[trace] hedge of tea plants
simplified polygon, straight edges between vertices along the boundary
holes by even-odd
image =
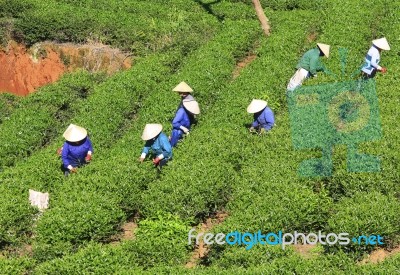
[[[2,141],[0,145],[0,169],[15,164],[15,162],[32,154],[32,152],[45,145],[53,139],[55,135],[59,134],[64,121],[70,118],[72,113],[93,90],[95,85],[101,82],[104,76],[98,75],[91,75],[84,71],[73,73],[65,76],[58,82],[40,89],[30,97],[20,100],[18,108],[11,113],[0,125],[0,138]]]
[[[14,109],[17,108],[19,99],[18,97],[12,94],[5,93],[1,93],[3,94],[0,94],[0,125],[4,120],[8,120]]]
[[[20,198],[19,205],[20,212],[16,212],[12,215],[4,214],[4,230],[10,230],[16,222],[9,222],[10,219],[14,221],[20,219],[26,221],[31,213],[26,203],[21,202],[25,200],[27,189],[32,188],[39,190],[51,189],[59,182],[63,183],[63,176],[60,169],[60,160],[55,154],[56,149],[62,145],[61,132],[72,122],[87,128],[94,143],[101,148],[105,149],[116,139],[123,134],[124,128],[128,127],[131,120],[140,108],[143,99],[157,89],[156,84],[166,78],[173,72],[178,69],[179,64],[187,52],[188,47],[184,43],[169,52],[148,57],[138,61],[132,70],[120,73],[112,77],[102,85],[97,86],[93,95],[85,94],[86,99],[80,108],[72,108],[64,111],[69,115],[60,116],[60,120],[57,126],[59,130],[57,134],[58,138],[44,149],[39,151],[23,162],[18,163],[16,167],[5,171],[1,174],[3,184],[2,186],[10,196]],[[13,202],[4,202],[3,212],[13,213]],[[200,35],[192,46],[192,50],[197,47],[200,41],[208,38]],[[21,223],[20,227],[25,229],[21,231],[29,232],[29,223]],[[13,243],[17,240],[8,238],[4,244]],[[41,94],[37,93],[36,97],[30,97],[25,100],[32,101]],[[57,94],[46,93],[46,99]],[[47,106],[43,102],[39,102],[39,106]],[[40,109],[36,104],[32,109]],[[50,112],[45,107],[42,112]],[[67,82],[73,88],[73,82]],[[40,124],[32,121],[32,125]],[[4,196],[5,201],[10,197]],[[9,157],[15,157],[11,153]],[[210,23],[214,22],[211,17]],[[53,104],[58,103],[53,100]]]
[[[157,215],[157,211],[165,212],[174,211],[173,213],[178,213],[184,218],[189,221],[195,219],[199,220],[203,217],[213,212],[220,202],[223,206],[224,200],[219,201],[219,192],[223,192],[223,188],[213,189],[216,186],[215,181],[215,177],[209,179],[210,185],[202,187],[200,183],[195,187],[204,188],[193,194],[193,192],[196,188],[192,188],[192,199],[185,189],[190,190],[188,186],[192,186],[196,181],[197,175],[188,176],[184,181],[176,182],[176,175],[185,162],[189,165],[207,165],[208,170],[213,166],[205,164],[210,161],[210,154],[202,148],[196,153],[188,154],[187,159],[182,160],[178,159],[173,161],[169,168],[172,169],[163,176],[162,180],[155,180],[148,174],[149,179],[157,182],[157,186],[149,182],[149,189],[142,194],[146,195],[141,199],[143,202],[141,207],[146,211],[142,212],[150,219]],[[201,140],[201,130],[206,127],[210,127],[209,123],[200,119],[199,124],[195,131],[196,135],[200,135],[199,140]],[[217,106],[224,106],[226,103],[221,95],[214,100],[211,107],[213,110]],[[196,142],[196,137],[193,137],[194,140],[189,136],[176,152],[183,150],[193,142]],[[147,247],[154,247],[149,244],[155,240],[150,241],[145,239],[138,239],[133,243],[145,243]],[[220,167],[230,169],[229,172],[235,173],[230,164],[224,166],[213,162],[211,163]],[[154,258],[154,253],[156,250],[146,258],[147,262],[152,262]],[[227,186],[229,178],[221,180],[221,187]],[[205,117],[211,120],[213,115],[207,110]],[[150,195],[158,188],[162,188],[154,197]],[[223,177],[227,170],[221,170],[218,175]],[[192,154],[196,156],[196,161],[189,161]],[[223,90],[231,90],[231,84]],[[177,188],[180,184],[186,184],[181,188]],[[214,177],[217,170],[213,169]],[[145,267],[152,267],[146,263]],[[209,131],[207,135],[213,134]],[[89,168],[88,170],[94,167],[94,165]],[[221,160],[222,156],[217,158]],[[164,239],[163,242],[169,242]],[[180,158],[184,158],[183,154]],[[170,180],[170,175],[173,180]],[[139,179],[144,180],[144,178]]]
[[[3,1],[0,5],[0,12],[11,22],[13,38],[28,45],[47,40],[54,40],[60,42],[74,42],[78,43],[97,42],[114,46],[141,56],[153,52],[183,45],[189,50],[199,37],[210,36],[215,28],[215,23],[206,16],[200,5],[193,1],[173,1],[169,3],[158,1],[139,1],[135,0],[113,1],[64,1],[17,0],[13,1]]]
[[[398,248],[400,237],[399,223],[398,146],[399,131],[395,126],[398,119],[396,90],[398,42],[399,31],[397,27],[400,11],[397,3],[381,0],[368,7],[361,0],[345,4],[338,0],[318,3],[295,1],[263,1],[272,27],[271,37],[260,39],[261,31],[251,8],[251,1],[195,1],[200,13],[205,12],[220,25],[214,38],[186,56],[168,53],[144,59],[139,68],[127,78],[119,76],[100,85],[103,89],[117,87],[118,91],[102,102],[100,96],[95,105],[83,103],[71,121],[87,126],[97,146],[93,162],[65,180],[57,169],[59,162],[53,151],[63,140],[56,140],[48,147],[0,174],[1,190],[4,195],[0,235],[3,247],[10,243],[22,245],[26,242],[32,244],[33,250],[29,257],[0,257],[0,269],[9,273],[64,274],[83,272],[98,274],[115,273],[130,274],[181,273],[210,274],[294,274],[342,274],[371,273],[397,274],[400,258],[396,253],[379,264],[363,263],[374,250]],[[388,66],[388,74],[376,76],[376,91],[378,96],[382,133],[381,140],[359,144],[360,152],[378,155],[381,160],[381,171],[377,173],[349,173],[346,166],[347,150],[344,145],[335,145],[333,149],[333,174],[329,177],[304,178],[299,176],[297,169],[303,160],[321,155],[321,149],[296,150],[293,145],[285,90],[299,57],[318,42],[331,44],[331,58],[323,60],[332,73],[307,80],[304,87],[326,83],[354,80],[372,39],[384,35],[388,38],[392,51],[382,53],[382,65]],[[277,246],[256,245],[249,250],[243,245],[212,245],[206,256],[198,260],[194,269],[186,268],[196,246],[187,244],[189,228],[201,229],[200,223],[224,211],[228,216],[219,225],[206,229],[214,233],[235,231],[292,232],[348,232],[351,236],[378,234],[384,236],[385,243],[381,247],[366,245],[331,246],[317,245],[307,252],[300,252],[291,245],[284,249]],[[149,158],[142,164],[136,162],[143,145],[140,135],[146,123],[162,123],[166,134],[171,132],[171,122],[180,98],[170,90],[184,79],[195,91],[194,95],[199,102],[202,112],[191,132],[174,150],[173,160],[158,175]],[[253,117],[245,111],[252,98],[266,99],[275,113],[276,125],[267,136],[252,135],[247,131]],[[51,207],[33,225],[31,217],[37,215],[37,211],[29,206],[22,195],[30,187],[52,192]],[[132,240],[112,242],[124,223],[133,216],[137,217],[138,228]],[[254,60],[233,77],[236,63],[248,55],[256,55]],[[68,5],[95,9],[93,1],[64,1],[58,2]],[[101,113],[109,104],[116,111],[111,115]],[[94,113],[102,119],[89,118],[90,108],[98,108]],[[172,1],[176,7],[184,9],[185,1]],[[116,107],[126,102],[133,112]],[[140,72],[143,77],[133,84],[129,83]],[[130,99],[125,90],[135,90],[135,97]],[[112,4],[104,3],[104,7],[111,8]],[[10,202],[12,197],[20,207]],[[170,66],[181,62],[180,66]]]
[[[101,144],[105,150],[110,140],[118,137],[117,133],[122,134],[122,129],[128,120],[140,107],[141,99],[152,92],[158,82],[167,77],[169,71],[174,70],[178,56],[177,51],[168,55],[164,54],[149,57],[140,62],[130,71],[121,73],[112,77],[102,85],[98,86],[92,96],[88,97],[80,109],[74,112],[75,118],[64,121],[63,130],[72,122],[87,127],[94,144]],[[56,186],[64,184],[64,177],[60,168],[60,159],[55,153],[57,148],[62,145],[62,138],[58,137],[55,141],[45,148],[39,151],[23,162],[19,162],[15,167],[7,169],[0,175],[2,183],[0,188],[4,188],[5,193],[16,199],[20,199],[18,204],[13,203],[8,196],[3,197],[2,211],[5,211],[3,227],[6,231],[15,226],[20,226],[29,231],[29,224],[18,225],[14,222],[9,222],[10,219],[29,219],[29,212],[16,212],[13,207],[28,210],[27,193],[29,188],[37,190],[47,190],[52,191]],[[108,121],[113,123],[104,123]]]
[[[86,208],[92,208],[94,201],[91,197],[95,194],[100,192],[104,198],[109,198],[109,205],[115,205],[114,200],[117,200],[119,206],[128,216],[139,210],[138,206],[141,192],[149,184],[157,180],[156,173],[152,168],[152,164],[147,161],[142,165],[138,164],[136,159],[140,154],[143,143],[138,137],[145,124],[150,121],[158,121],[164,124],[171,123],[162,114],[173,113],[179,101],[171,101],[172,89],[181,79],[187,79],[199,91],[198,98],[204,98],[203,103],[210,105],[217,95],[219,90],[231,77],[232,69],[235,64],[235,57],[242,56],[253,43],[255,35],[259,32],[257,25],[252,22],[233,22],[226,22],[223,30],[213,39],[188,57],[179,73],[150,95],[143,103],[147,106],[151,106],[153,102],[165,102],[164,106],[168,112],[161,108],[155,109],[148,108],[140,110],[136,121],[127,134],[114,144],[109,153],[100,157],[97,161],[82,169],[82,173],[68,179],[69,185],[60,185],[55,194],[56,198],[51,211],[46,212],[38,223],[37,228],[38,240],[37,257],[47,257],[43,253],[51,254],[50,249],[41,249],[44,245],[49,244],[54,248],[57,244],[55,236],[69,232],[74,236],[67,239],[70,243],[77,241],[81,243],[86,239],[74,234],[75,229],[62,227],[50,229],[49,224],[57,224],[56,220],[61,220],[67,224],[77,224],[77,221],[69,220],[81,217],[82,223],[86,223],[92,226],[92,230],[85,230],[89,234],[93,234],[93,239],[106,229],[100,225],[100,221],[113,216],[113,212],[100,209],[94,217],[85,216]],[[87,189],[87,193],[81,193],[84,199],[73,215],[67,215],[66,206],[59,197],[64,197],[72,200],[76,195],[71,196],[70,187],[82,191]],[[122,221],[115,216],[114,224],[116,230]],[[165,128],[166,132],[170,131],[170,124]],[[231,43],[223,44],[221,43],[230,39]],[[121,167],[118,163],[126,163],[127,165]],[[207,112],[206,106],[202,111]],[[96,178],[89,176],[95,174]],[[81,211],[81,215],[75,215]]]
[[[259,140],[251,146],[240,146],[235,142],[232,148],[247,148],[240,154],[248,156],[247,161],[241,163],[243,179],[238,180],[238,193],[233,193],[234,200],[227,205],[230,216],[222,226],[215,229],[215,232],[241,230],[251,232],[267,228],[266,231],[279,230],[283,228],[287,231],[302,230],[307,232],[322,230],[333,232],[343,232],[347,230],[353,236],[364,234],[381,234],[386,236],[385,246],[389,249],[399,242],[398,220],[395,216],[399,205],[398,196],[397,169],[391,169],[393,162],[388,160],[387,155],[394,155],[389,152],[391,147],[396,144],[394,136],[397,131],[386,131],[381,141],[363,145],[359,148],[369,153],[380,154],[383,167],[381,173],[348,173],[346,169],[346,152],[343,146],[334,149],[334,176],[330,178],[298,179],[297,168],[301,161],[313,155],[318,156],[318,150],[294,151],[291,142],[289,121],[284,113],[277,121],[278,126],[266,140]],[[352,57],[347,58],[346,79],[357,69],[370,45],[370,38],[363,43],[370,26],[357,21],[354,10],[359,11],[363,16],[367,16],[360,7],[362,2],[354,3],[354,9],[349,10],[338,3],[328,10],[329,21],[322,21],[323,42],[331,43],[327,38],[333,40],[332,56],[328,62],[329,68],[337,69],[336,73],[340,75],[341,61],[337,52],[338,47],[349,47]],[[377,247],[361,245],[343,248],[350,257],[348,264],[353,265],[353,260],[361,258]],[[228,260],[223,258],[226,253],[221,253],[221,249],[215,248],[206,262],[222,263],[227,266],[238,263],[235,258]],[[390,16],[394,10],[382,8],[388,3],[381,0],[369,14],[374,25],[379,23],[372,20],[380,13]],[[390,127],[390,121],[396,117],[393,107],[384,104],[380,106],[382,121],[386,120],[386,127]],[[386,75],[377,77],[377,89],[380,103],[385,103],[384,86]],[[336,81],[330,76],[326,76],[321,79],[309,80],[309,85],[318,84],[327,81]],[[249,256],[244,263],[239,261],[238,266],[248,266],[255,260]],[[343,38],[354,32],[351,41]],[[234,248],[229,250],[232,256],[236,253]],[[265,255],[260,253],[258,260],[264,259]],[[233,140],[246,140],[244,136]],[[328,253],[333,250],[329,247],[325,247]],[[347,25],[348,20],[353,20],[353,24]],[[335,37],[344,37],[336,42]],[[286,80],[292,75],[287,73]],[[391,144],[388,149],[384,144]],[[260,91],[258,97],[264,93]],[[395,75],[391,75],[392,81]],[[291,223],[295,226],[290,228]],[[388,173],[383,171],[393,171]]]

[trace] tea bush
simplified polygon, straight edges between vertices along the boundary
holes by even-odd
[[[83,71],[64,76],[58,83],[43,87],[37,92],[31,96],[20,100],[19,106],[0,126],[0,138],[2,141],[0,145],[0,169],[6,166],[10,166],[20,159],[28,157],[31,153],[43,146],[54,138],[55,135],[60,133],[62,123],[70,117],[71,110],[81,103],[86,96],[91,93],[95,85],[102,81],[102,77],[96,76]]]
[[[359,260],[376,247],[367,246],[327,247],[317,246],[316,250],[305,258],[291,247],[284,249],[258,245],[247,251],[243,246],[212,246],[207,256],[192,270],[184,268],[194,247],[187,245],[188,226],[196,225],[219,211],[228,212],[228,217],[212,232],[249,231],[347,231],[351,234],[380,234],[385,236],[385,248],[397,246],[399,218],[398,153],[399,132],[396,127],[398,99],[393,91],[398,69],[397,51],[383,52],[381,64],[389,68],[388,74],[376,76],[383,136],[381,140],[360,145],[360,151],[381,156],[381,173],[348,173],[346,167],[346,149],[343,145],[335,146],[333,160],[335,168],[331,177],[298,178],[297,165],[305,158],[321,155],[319,149],[296,151],[292,143],[285,91],[299,57],[317,42],[331,43],[331,58],[323,60],[335,75],[321,75],[305,82],[304,86],[354,79],[372,39],[386,35],[393,49],[398,48],[398,4],[392,1],[380,0],[367,7],[361,0],[344,4],[339,0],[327,2],[281,1],[262,1],[272,26],[271,36],[266,39],[257,39],[261,32],[249,1],[194,1],[187,5],[192,12],[209,13],[205,18],[223,22],[215,38],[183,58],[182,66],[174,66],[188,52],[186,47],[176,56],[167,54],[146,59],[135,73],[117,77],[94,94],[102,94],[106,100],[88,98],[88,104],[74,114],[73,122],[88,126],[91,136],[99,146],[92,163],[64,181],[61,174],[54,175],[59,161],[55,156],[49,161],[57,144],[39,152],[0,175],[4,204],[0,211],[5,218],[0,219],[3,245],[21,242],[33,231],[35,236],[33,254],[36,263],[21,264],[19,270],[36,274],[72,273],[87,272],[100,274],[115,273],[147,273],[246,274],[251,273],[314,274],[397,273],[400,257],[396,255],[378,264],[357,264]],[[179,101],[171,89],[183,79],[195,90],[194,95],[199,102],[202,112],[191,132],[174,151],[174,157],[159,176],[148,159],[142,165],[136,162],[143,145],[140,135],[146,123],[162,123],[166,134],[172,129],[170,123]],[[276,127],[266,136],[249,135],[247,127],[253,117],[246,113],[246,107],[253,98],[267,99],[276,116]],[[50,191],[52,195],[51,207],[33,228],[31,219],[35,212],[23,198],[28,186]],[[116,244],[98,244],[108,241],[126,219],[135,214],[139,216],[139,226],[134,239]],[[63,7],[80,7],[84,10],[116,10],[114,3],[89,1],[59,0]],[[155,14],[165,15],[165,11],[152,4],[171,5],[179,11],[185,10],[186,1],[180,0],[167,2],[153,0],[139,5],[138,10],[146,6]],[[232,80],[234,65],[250,51],[256,54],[255,60],[240,71],[240,75]],[[346,61],[338,52],[339,46],[349,49]],[[119,5],[133,11],[137,7],[124,0]],[[0,267],[10,268],[12,261],[0,259]],[[9,197],[21,202],[20,209],[8,201]],[[109,105],[116,114],[101,114]],[[155,38],[149,32],[139,43]],[[142,74],[134,84],[136,74]],[[107,90],[114,91],[107,97]]]
[[[319,0],[311,2],[310,1],[300,0],[271,0],[273,1],[265,0],[260,0],[261,4],[264,9],[266,8],[270,8],[274,10],[280,11],[285,10],[322,10],[328,6],[329,2],[325,0]],[[252,5],[252,1],[250,0],[233,0],[230,2],[242,2],[247,4],[248,5]]]
[[[168,71],[174,68],[170,61],[176,60],[177,56],[175,52],[168,55],[150,56],[137,64],[131,71],[121,73],[109,79],[108,81],[96,88],[95,92],[85,100],[84,105],[79,108],[79,111],[73,112],[79,121],[68,121],[62,126],[67,127],[70,122],[74,122],[87,128],[95,145],[95,155],[96,153],[96,144],[104,145],[104,149],[110,144],[108,140],[120,130],[119,134],[122,134],[121,128],[124,124],[132,112],[136,112],[140,106],[140,99],[146,95],[141,95],[142,92],[150,93],[158,81],[168,76]],[[7,169],[0,175],[0,179],[3,186],[16,186],[18,193],[13,189],[9,189],[5,190],[6,193],[25,202],[23,205],[27,204],[28,189],[43,190],[50,192],[53,196],[55,190],[59,185],[63,185],[64,177],[60,169],[60,159],[56,156],[55,152],[58,147],[62,145],[62,139],[61,137],[45,149],[38,152],[27,159],[27,161],[18,163],[15,167]],[[25,211],[21,213],[13,210],[12,206],[1,210],[10,213],[10,215],[4,215],[7,219],[15,216],[15,220],[23,217],[29,219],[30,213]],[[13,224],[2,223],[2,228],[6,229]],[[25,223],[20,227],[25,227],[25,231],[32,230]],[[111,121],[114,123],[110,123],[105,124],[104,121]],[[13,206],[17,208],[18,204]]]
[[[331,232],[347,232],[352,237],[357,237],[361,235],[379,235],[383,237],[384,246],[390,247],[396,244],[399,240],[399,231],[398,226],[400,219],[397,214],[400,209],[400,205],[398,199],[390,195],[384,195],[374,192],[364,193],[360,192],[351,198],[344,198],[335,205],[335,212],[328,221],[328,230]],[[356,252],[355,256],[361,257],[364,252],[370,252],[376,247],[371,245],[366,245],[364,241],[361,245],[357,244],[349,245],[342,249]]]
[[[3,274],[22,274],[33,268],[35,264],[33,260],[27,257],[22,257],[20,258],[14,258],[8,259],[4,258],[0,258],[0,270],[1,270]]]
[[[161,108],[151,108],[153,102],[168,102],[163,108],[168,108],[172,115],[178,102],[170,101],[173,86],[184,78],[200,84],[192,87],[201,87],[195,97],[202,97],[211,101],[220,87],[229,80],[235,63],[235,56],[240,56],[246,49],[252,45],[252,37],[259,32],[256,24],[247,22],[238,22],[232,21],[225,24],[224,29],[212,40],[188,57],[179,75],[172,80],[163,83],[163,87],[152,93],[143,103],[148,108],[140,110],[138,119],[127,134],[114,144],[109,153],[84,169],[82,169],[82,173],[68,179],[69,185],[62,185],[57,188],[57,193],[70,193],[71,188],[93,192],[100,192],[106,197],[112,197],[119,201],[120,206],[128,213],[139,209],[141,191],[149,184],[156,179],[155,171],[149,167],[146,168],[147,162],[141,165],[132,163],[135,159],[131,152],[137,151],[139,156],[144,142],[137,138],[145,124],[158,118],[160,122],[166,122],[162,118],[165,111]],[[62,215],[49,213],[48,219],[39,221],[37,234],[48,240],[57,239],[52,237],[52,233],[44,230],[47,224],[57,223],[61,220],[65,223],[74,217],[80,210],[89,207],[90,201],[86,201],[88,206],[79,206],[71,217],[61,204],[55,203],[54,207],[59,209],[59,213],[66,213]],[[91,225],[93,229],[85,229],[90,234],[97,235],[98,226],[90,221],[90,217],[86,217],[83,212],[80,216],[83,222]],[[226,41],[229,37],[233,43],[222,46],[222,41]],[[106,213],[99,211],[96,216],[101,219]],[[116,163],[131,163],[131,165],[120,166]],[[115,226],[119,225],[119,219],[115,218]],[[45,244],[41,240],[38,245]],[[204,100],[204,106],[208,100]]]
[[[215,21],[209,19],[206,13],[200,13],[201,7],[193,2],[187,2],[183,5],[181,1],[167,3],[161,2],[155,3],[144,1],[131,0],[127,1],[60,1],[52,0],[44,2],[37,0],[23,0],[10,4],[0,3],[0,12],[3,8],[5,13],[16,19],[14,25],[14,33],[18,34],[17,38],[28,45],[47,40],[54,40],[60,42],[69,42],[84,43],[88,41],[94,41],[112,45],[134,53],[141,56],[160,50],[165,50],[178,46],[184,46],[189,50],[194,44],[211,35],[216,27]]]
[[[8,120],[14,109],[16,109],[18,106],[19,99],[17,96],[10,94],[6,93],[2,93],[1,95],[0,93],[0,125],[4,120]]]

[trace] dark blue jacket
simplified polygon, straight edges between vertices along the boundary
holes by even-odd
[[[85,164],[85,158],[89,150],[93,153],[93,149],[92,144],[88,136],[86,138],[81,144],[77,145],[75,145],[67,141],[64,143],[62,151],[62,159],[63,165],[66,169],[69,165],[76,167],[81,164]]]
[[[180,106],[176,113],[174,120],[172,122],[173,129],[180,130],[180,126],[183,126],[189,129],[191,124],[189,115],[185,108],[182,106]]]
[[[265,107],[262,111],[259,112],[254,114],[254,122],[252,123],[252,127],[257,127],[259,126],[267,130],[270,130],[274,125],[274,115],[272,111],[269,107]]]

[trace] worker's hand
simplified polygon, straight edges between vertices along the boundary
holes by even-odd
[[[261,128],[260,133],[260,135],[263,135],[267,133],[267,132],[265,128]]]
[[[91,154],[87,154],[86,158],[85,156],[85,161],[88,162],[90,162],[92,157]]]
[[[58,151],[56,151],[58,156],[61,156],[63,148],[64,147],[61,147],[56,150]]]
[[[138,160],[140,163],[144,163],[143,162],[145,158],[140,157]]]
[[[180,126],[180,128],[186,135],[189,131],[189,129],[183,126]]]
[[[71,170],[70,168],[70,172],[73,173],[77,173],[77,167],[73,167]]]
[[[157,166],[159,164],[160,160],[157,156],[156,158],[153,159],[153,164]]]
[[[254,127],[250,127],[249,130],[250,133],[256,133],[256,131]]]
[[[387,68],[386,67],[382,67],[381,69],[381,73],[386,73],[387,72]]]

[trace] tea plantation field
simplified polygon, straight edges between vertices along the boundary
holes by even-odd
[[[400,274],[400,136],[399,89],[397,83],[400,73],[400,1],[378,0],[367,4],[361,0],[332,0],[328,1],[282,0],[261,1],[271,26],[270,37],[264,36],[250,0],[146,0],[47,0],[0,1],[0,30],[3,47],[9,38],[28,45],[47,40],[78,43],[99,42],[133,53],[134,63],[131,69],[109,76],[76,71],[24,98],[0,93],[0,274],[350,274]],[[331,45],[331,57],[322,59],[331,72],[306,81],[301,92],[322,87],[322,95],[345,83],[358,83],[358,72],[373,39],[386,36],[392,50],[381,52],[381,65],[388,68],[387,74],[379,74],[365,85],[376,93],[375,127],[377,138],[369,141],[368,136],[357,145],[360,153],[375,155],[380,159],[379,171],[370,172],[349,171],[348,157],[352,144],[341,143],[339,137],[332,142],[332,170],[330,175],[306,177],[298,169],[304,160],[321,157],[321,148],[297,148],[293,120],[298,121],[298,129],[308,129],[301,117],[295,117],[285,88],[301,55],[319,42]],[[184,80],[195,90],[194,95],[202,110],[190,133],[173,151],[173,159],[159,174],[149,159],[140,164],[137,160],[144,144],[140,137],[146,123],[162,123],[167,136],[172,130],[171,123],[180,99],[171,89]],[[253,234],[284,233],[349,234],[350,242],[345,245],[328,242],[308,245],[252,244],[250,234],[241,243],[227,244],[195,245],[195,236],[190,241],[190,229],[203,233],[249,232]],[[60,169],[61,160],[55,152],[63,143],[62,133],[71,122],[86,128],[94,145],[93,161],[66,179]],[[265,136],[249,134],[248,127],[253,118],[245,109],[253,98],[265,99],[275,114],[276,126]],[[42,213],[29,204],[28,189],[50,193],[50,207]],[[317,120],[314,113],[310,113],[307,122]],[[311,137],[324,134],[317,131]],[[377,235],[384,241],[377,243]]]

